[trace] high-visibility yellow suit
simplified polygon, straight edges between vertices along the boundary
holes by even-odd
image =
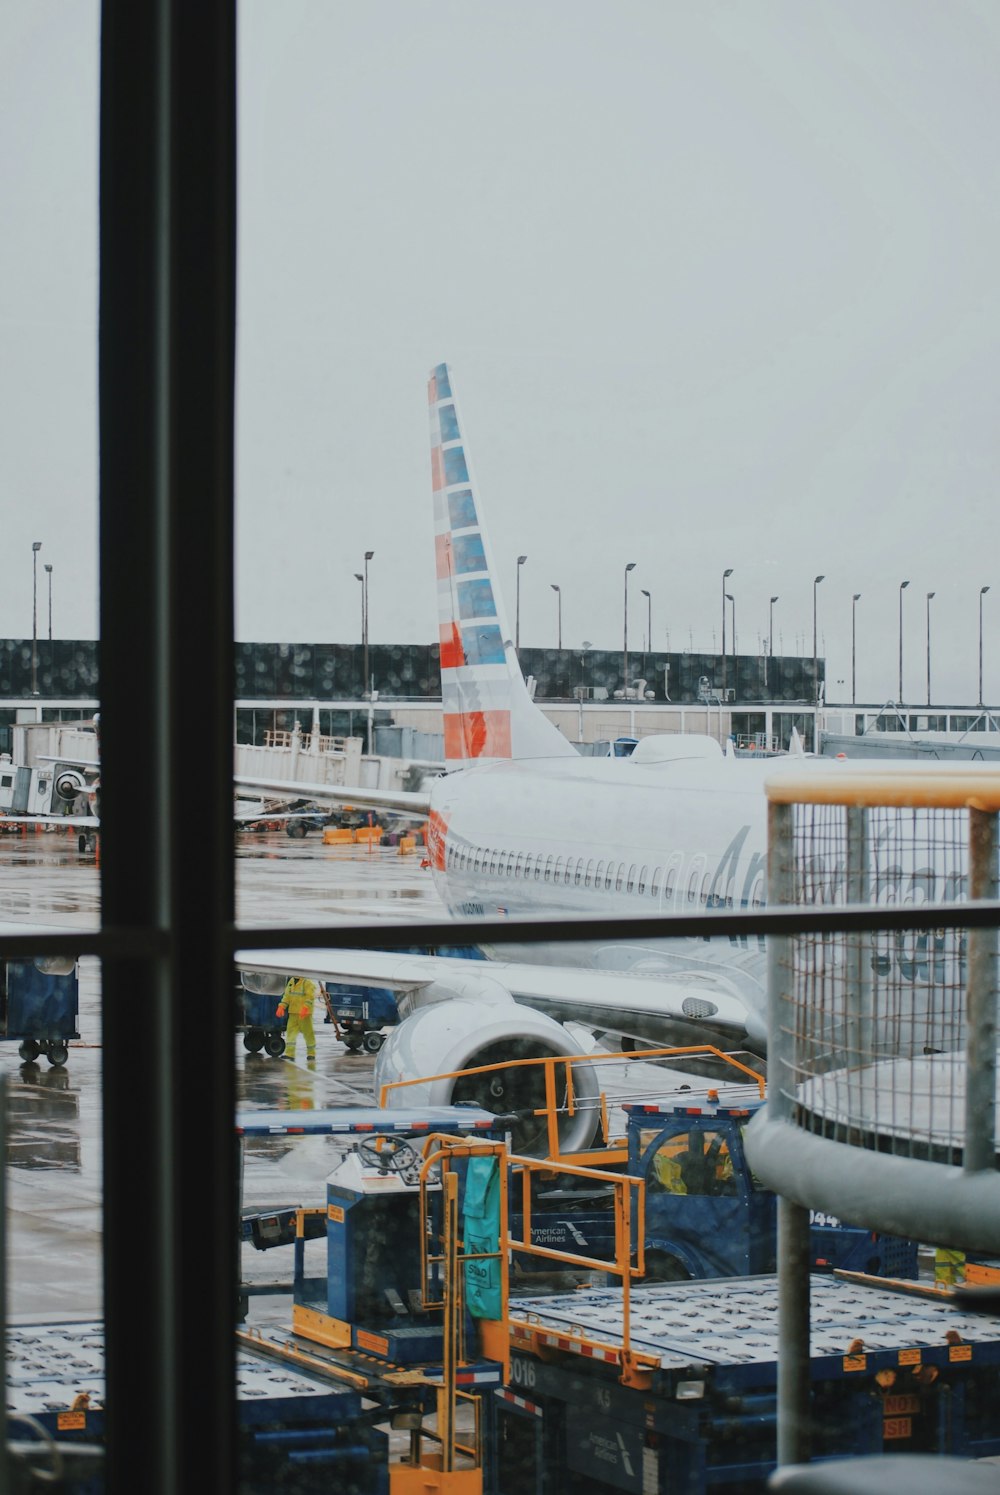
[[[277,1017],[287,1016],[285,1035],[286,1054],[294,1059],[297,1038],[300,1032],[305,1039],[307,1059],[314,1059],[316,1042],[313,1021],[313,1009],[318,990],[316,982],[307,977],[292,977],[287,980],[281,1003],[277,1009]]]

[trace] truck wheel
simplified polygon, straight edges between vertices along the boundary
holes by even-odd
[[[666,1252],[654,1250],[647,1252],[645,1256],[646,1280],[650,1282],[682,1281],[689,1279],[689,1273],[678,1259]]]
[[[47,1056],[51,1065],[58,1067],[65,1065],[68,1059],[68,1047],[65,1043],[59,1042],[53,1042],[48,1046]]]
[[[33,1063],[37,1058],[40,1051],[40,1046],[36,1040],[32,1039],[23,1039],[19,1046],[19,1055],[23,1063]]]
[[[362,1041],[364,1049],[369,1053],[374,1054],[380,1050],[384,1041],[383,1036],[378,1030],[371,1030],[365,1033]]]
[[[285,1039],[279,1035],[272,1034],[265,1037],[264,1042],[264,1047],[268,1055],[272,1057],[280,1057],[285,1051]]]
[[[307,832],[307,828],[304,821],[298,819],[288,820],[286,828],[287,835],[292,838],[304,838]]]
[[[264,1044],[264,1032],[260,1029],[255,1027],[245,1030],[243,1037],[243,1042],[246,1049],[252,1053],[256,1053],[260,1051]]]
[[[344,1043],[348,1052],[356,1054],[360,1051],[362,1043],[361,1037],[349,1036],[344,1038]]]

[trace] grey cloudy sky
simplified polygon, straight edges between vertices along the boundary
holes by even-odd
[[[811,654],[813,578],[818,572],[820,650],[828,654],[831,698],[850,691],[851,596],[858,602],[858,696],[880,701],[897,695],[899,581],[904,580],[905,699],[925,699],[925,595],[931,589],[934,698],[976,699],[979,586],[993,587],[986,599],[986,697],[1000,700],[1000,574],[996,501],[1000,230],[1000,11],[993,0],[566,0],[244,1],[240,7],[240,232],[237,635],[240,639],[349,641],[360,633],[360,590],[352,575],[371,548],[370,621],[373,641],[435,638],[425,380],[432,363],[451,362],[511,615],[517,554],[522,552],[521,642],[555,644],[557,583],[562,587],[564,644],[621,642],[623,566],[632,559],[630,640],[641,641],[651,591],[654,648],[713,648],[721,627],[721,574],[730,565],[740,652],[756,652],[775,604],[775,649]],[[0,245],[0,474],[6,567],[0,594],[0,637],[31,633],[33,539],[53,566],[56,635],[92,637],[96,630],[96,157],[98,8],[94,0],[0,0],[0,185],[6,210]]]

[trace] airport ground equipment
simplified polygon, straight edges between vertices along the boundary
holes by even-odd
[[[64,1066],[68,1059],[68,1042],[78,1038],[79,977],[76,965],[69,973],[46,973],[34,961],[1,960],[0,965],[0,1039],[19,1042],[19,1056],[24,1063],[33,1063],[43,1053],[52,1066]]]
[[[512,1350],[510,1382],[493,1393],[490,1444],[496,1458],[487,1478],[490,1495],[590,1495],[612,1491],[696,1495],[711,1491],[763,1492],[776,1461],[779,1284],[773,1275],[717,1283],[705,1281],[634,1287],[629,1340],[623,1336],[621,1295],[615,1290],[511,1298],[509,1315]],[[815,1458],[830,1460],[877,1453],[927,1452],[974,1460],[1000,1454],[1000,1423],[996,1411],[1000,1366],[1000,1330],[997,1320],[961,1310],[932,1293],[918,1297],[870,1283],[814,1274],[812,1343],[806,1378]]]
[[[775,1271],[777,1255],[777,1197],[755,1177],[746,1156],[743,1133],[764,1104],[765,1078],[738,1058],[704,1045],[685,1049],[648,1049],[619,1054],[538,1057],[483,1066],[460,1072],[455,1079],[477,1080],[488,1089],[491,1076],[503,1083],[506,1095],[518,1093],[510,1074],[542,1076],[528,1088],[545,1100],[529,1114],[550,1161],[623,1170],[645,1182],[645,1252],[648,1277],[666,1280]],[[571,1252],[583,1247],[590,1256],[607,1256],[613,1247],[612,1191],[583,1176],[571,1184],[564,1175],[539,1185],[532,1199],[532,1239]],[[848,1269],[889,1276],[916,1276],[918,1268],[917,1242],[846,1223],[819,1209],[810,1220],[809,1261],[812,1270]],[[599,1112],[598,1140],[588,1151],[562,1152],[562,1121],[589,1104]],[[734,1079],[694,1090],[687,1079],[648,1064],[651,1059],[692,1066],[707,1060]],[[596,1097],[578,1095],[573,1076],[580,1063],[609,1076]],[[629,1101],[629,1072],[645,1074],[650,1098]],[[405,1081],[383,1086],[382,1101],[393,1088],[402,1092],[423,1081]],[[540,1258],[517,1263],[520,1271],[547,1270]]]
[[[416,1443],[427,1438],[428,1417],[436,1409],[438,1430],[450,1427],[458,1475],[476,1475],[487,1495],[599,1495],[616,1490],[703,1495],[716,1490],[763,1491],[776,1462],[778,1282],[772,1275],[645,1285],[642,1247],[633,1253],[632,1223],[646,1190],[643,1179],[560,1164],[569,1181],[612,1182],[618,1191],[614,1261],[533,1241],[533,1181],[553,1173],[548,1159],[510,1157],[499,1139],[484,1140],[498,1119],[462,1106],[472,1127],[463,1137],[424,1132],[432,1118],[381,1112],[383,1135],[367,1138],[328,1175],[326,1210],[297,1211],[292,1332],[267,1330],[267,1352],[295,1363],[324,1362],[335,1374],[363,1377],[363,1390],[399,1421],[412,1416]],[[808,1372],[818,1457],[840,1458],[876,1451],[925,1451],[971,1457],[1000,1453],[996,1393],[1000,1380],[1000,1328],[925,1285],[827,1273],[813,1278],[813,1342]],[[498,1216],[497,1284],[502,1301],[497,1318],[473,1321],[462,1269],[494,1254],[467,1250],[472,1228],[462,1217],[461,1183],[472,1156],[495,1155],[513,1190]],[[566,1293],[511,1293],[503,1260],[529,1250],[558,1267],[607,1268],[621,1283]],[[326,1273],[312,1275],[306,1260],[308,1215],[325,1219]],[[458,1391],[471,1392],[472,1433],[454,1432]],[[423,1466],[418,1455],[403,1469],[390,1469],[390,1490]],[[282,1114],[274,1124],[294,1130],[309,1118]],[[477,1434],[472,1409],[477,1397],[482,1405]],[[256,1124],[268,1130],[274,1113],[263,1113]],[[513,1208],[519,1190],[528,1210]],[[452,1421],[442,1404],[451,1396]]]
[[[357,1388],[337,1385],[310,1367],[281,1364],[244,1346],[237,1356],[237,1394],[240,1488],[244,1495],[269,1495],[278,1490],[294,1490],[295,1495],[329,1495],[332,1490],[349,1490],[356,1495],[385,1495],[388,1490],[388,1437],[375,1424]],[[7,1406],[11,1436],[25,1436],[24,1420],[37,1442],[37,1450],[25,1450],[25,1462],[40,1473],[38,1489],[50,1485],[67,1495],[98,1495],[103,1486],[101,1459],[105,1425],[104,1328],[100,1321],[9,1325],[7,1332]],[[136,1471],[135,1488],[142,1489],[142,1471]],[[54,1484],[53,1471],[62,1473]]]
[[[721,1104],[715,1090],[657,1101],[626,1104],[628,1152],[625,1169],[645,1182],[645,1253],[647,1281],[771,1273],[777,1266],[777,1196],[757,1181],[745,1156],[744,1131],[763,1103],[755,1087],[743,1087],[746,1093]],[[813,1270],[851,1269],[879,1276],[916,1277],[918,1269],[917,1242],[846,1224],[818,1210],[810,1221],[810,1265]],[[614,1239],[607,1189],[567,1188],[559,1181],[538,1193],[532,1204],[532,1238],[567,1250],[582,1246],[592,1255],[607,1255]]]
[[[321,982],[320,999],[325,1010],[324,1022],[332,1024],[338,1037],[351,1052],[377,1053],[383,1042],[383,1030],[398,1023],[398,1009],[392,993],[385,989],[365,987],[343,983]],[[269,991],[251,991],[240,983],[237,987],[237,1029],[242,1032],[244,1047],[251,1053],[264,1052],[273,1057],[284,1055],[287,1018],[276,1013],[283,994]]]

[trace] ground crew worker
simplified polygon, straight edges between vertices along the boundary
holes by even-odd
[[[286,1054],[294,1060],[297,1036],[301,1032],[305,1040],[307,1060],[315,1061],[315,1036],[313,1024],[313,1008],[318,989],[314,981],[306,977],[291,977],[287,980],[281,1002],[277,1009],[277,1017],[283,1017],[287,1014],[287,1023],[285,1033]]]
[[[965,1270],[965,1253],[957,1250],[937,1247],[934,1254],[934,1281],[936,1286],[949,1288],[964,1280]]]

